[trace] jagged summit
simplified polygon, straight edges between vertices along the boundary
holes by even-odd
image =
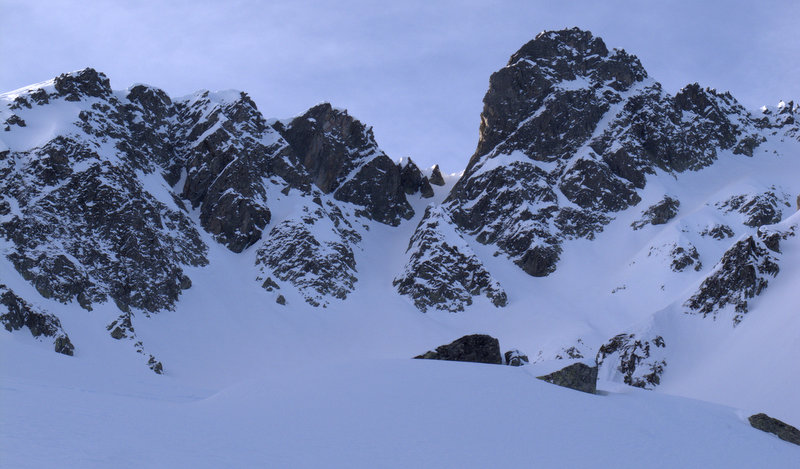
[[[204,90],[179,98],[146,84],[115,91],[103,74],[89,68],[0,96],[0,321],[14,336],[6,336],[15,346],[31,334],[76,361],[105,350],[126,351],[107,343],[127,344],[152,371],[180,377],[213,369],[230,376],[247,367],[253,352],[285,361],[409,357],[446,337],[487,331],[531,358],[530,367],[569,359],[597,365],[600,379],[716,399],[706,390],[743,387],[754,396],[781,375],[794,387],[798,371],[777,358],[797,355],[795,284],[798,243],[798,106],[791,101],[750,113],[731,95],[692,82],[672,96],[626,51],[613,49],[586,30],[545,31],[517,51],[490,79],[481,117],[480,140],[459,181],[443,176],[438,166],[421,169],[410,158],[392,159],[380,148],[369,125],[326,102],[282,121],[268,119],[245,92]]]
[[[589,32],[574,28],[569,30],[543,32],[510,57],[508,65],[491,76],[489,89],[484,98],[484,107],[481,117],[480,136],[477,149],[466,170],[468,175],[480,158],[517,133],[545,133],[555,137],[567,132],[571,133],[591,131],[592,122],[603,110],[603,101],[613,100],[613,92],[620,92],[645,79],[647,74],[638,59],[622,50],[613,50],[610,54],[602,39],[595,37]],[[580,119],[573,128],[558,128],[562,120],[554,121],[546,116],[534,122],[525,120],[545,104],[545,100],[555,94],[566,96],[575,105],[580,106],[581,101],[586,102],[582,110],[587,116],[573,115],[563,117]],[[557,142],[552,142],[549,151],[558,151]],[[607,93],[593,93],[603,87],[609,88]],[[562,115],[568,109],[558,109]],[[513,149],[504,147],[505,151]]]
[[[270,256],[260,258],[259,273],[292,283],[299,290],[330,291],[326,283],[342,273],[332,265],[348,265],[350,287],[335,295],[343,299],[358,275],[352,252],[361,238],[351,227],[374,221],[394,226],[414,215],[401,182],[401,170],[378,146],[371,129],[346,112],[324,103],[287,122],[267,121],[247,93],[234,90],[215,92],[204,90],[176,99],[156,87],[138,83],[122,91],[113,91],[108,76],[89,67],[1,96],[0,121],[5,124],[0,139],[0,165],[3,218],[0,231],[12,243],[4,253],[23,276],[34,284],[43,296],[66,302],[77,300],[85,309],[111,298],[125,314],[136,309],[152,312],[171,308],[191,282],[183,268],[206,265],[208,248],[196,229],[205,230],[217,242],[238,253],[256,245]],[[291,263],[287,255],[325,244],[329,234],[339,240],[332,255],[323,254],[319,275],[313,282],[298,282],[307,266]],[[308,213],[283,214],[274,221],[274,208],[288,198],[301,199]],[[269,242],[271,236],[281,240],[278,246]]]
[[[791,105],[763,111],[762,116],[753,116],[730,95],[692,83],[671,97],[648,75],[637,58],[623,50],[611,49],[589,32],[576,28],[542,32],[512,55],[507,66],[492,74],[484,101],[478,146],[464,173],[445,200],[445,221],[455,224],[460,233],[468,235],[479,243],[494,246],[523,270],[534,277],[548,276],[556,270],[567,240],[592,239],[622,212],[641,203],[649,181],[662,171],[677,179],[682,172],[700,170],[713,164],[722,154],[750,156],[772,135],[796,136],[790,116]],[[697,262],[693,245],[683,243],[674,248],[676,267]],[[419,255],[411,252],[405,276],[424,268],[413,264]],[[467,273],[450,272],[439,280],[446,285],[451,277]],[[423,220],[420,229],[429,225]]]
[[[284,125],[278,122],[275,127],[287,141],[304,166],[315,186],[325,193],[331,193],[338,200],[364,206],[360,213],[374,220],[391,225],[398,225],[401,220],[411,218],[413,210],[406,200],[400,182],[400,172],[391,159],[377,146],[372,129],[351,116],[346,111],[335,108],[328,103],[323,103],[313,107],[302,115],[294,118]]]

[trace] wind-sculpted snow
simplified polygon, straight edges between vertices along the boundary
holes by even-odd
[[[403,274],[394,279],[393,283],[399,293],[410,297],[417,308],[424,312],[431,308],[452,312],[463,311],[465,307],[473,303],[472,296],[485,295],[497,307],[505,306],[507,299],[505,291],[486,269],[464,239],[452,225],[446,212],[441,207],[428,207],[422,221],[410,241],[407,251],[409,258]]]

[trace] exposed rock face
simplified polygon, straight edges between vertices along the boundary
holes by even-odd
[[[702,263],[699,259],[699,254],[695,246],[690,246],[686,247],[680,246],[676,246],[671,252],[670,254],[673,260],[671,266],[672,270],[680,273],[692,265],[695,271],[700,271],[702,268]]]
[[[254,246],[260,280],[269,291],[288,286],[298,289],[310,304],[324,306],[334,299],[344,299],[354,288],[357,272],[354,250],[360,249],[361,229],[369,230],[367,219],[395,226],[413,215],[405,190],[421,191],[427,198],[433,188],[413,163],[399,168],[376,144],[372,130],[344,112],[325,103],[286,123],[267,121],[245,93],[202,91],[176,101],[157,88],[138,84],[124,91],[112,91],[107,76],[88,68],[18,92],[0,95],[0,121],[5,123],[0,149],[0,235],[7,241],[2,254],[11,260],[17,271],[35,286],[42,296],[65,302],[75,300],[86,309],[112,299],[122,312],[107,331],[118,340],[134,341],[154,372],[163,372],[163,364],[145,352],[133,329],[132,317],[140,312],[151,313],[173,308],[182,290],[193,286],[185,267],[207,265],[207,249],[188,210],[196,209],[201,227],[234,253]],[[289,203],[301,210],[280,213],[275,221],[274,206]],[[14,328],[28,321],[17,314],[7,317]],[[22,132],[47,124],[48,132]],[[286,302],[284,295],[276,295],[280,305]],[[55,115],[48,106],[60,106]]]
[[[502,358],[500,352],[499,341],[491,336],[479,334],[475,334],[462,337],[447,345],[437,347],[435,351],[430,351],[416,357],[418,359],[430,359],[454,361],[461,361],[492,364],[502,364]]]
[[[464,175],[454,187],[448,199],[453,218],[457,225],[483,243],[494,243],[524,270],[534,276],[545,276],[554,270],[561,250],[561,240],[570,234],[560,234],[557,224],[573,227],[571,232],[589,236],[602,227],[604,217],[592,212],[623,209],[639,200],[631,184],[615,176],[594,153],[585,151],[585,143],[592,135],[597,124],[613,103],[623,99],[620,94],[647,77],[637,59],[621,51],[609,52],[602,41],[589,33],[575,30],[543,33],[514,54],[506,67],[491,76],[489,90],[484,100],[480,141]],[[560,191],[581,209],[561,212],[556,191]],[[581,157],[569,160],[579,153]]]
[[[324,193],[333,193],[335,199],[364,207],[358,213],[371,219],[394,226],[398,225],[402,219],[410,219],[413,215],[413,210],[406,200],[399,169],[394,163],[376,144],[372,130],[343,111],[334,108],[326,103],[313,107],[304,114],[277,128],[288,142],[308,172],[314,184]]]
[[[709,236],[715,239],[720,240],[733,237],[734,233],[730,226],[726,225],[718,224],[709,227],[701,232],[701,236]]]
[[[480,140],[462,178],[457,182],[443,205],[462,232],[485,244],[493,244],[529,275],[546,276],[556,270],[565,239],[592,238],[620,211],[640,202],[640,190],[657,170],[674,174],[706,167],[716,160],[721,149],[748,155],[762,142],[756,120],[728,94],[690,84],[673,97],[665,93],[658,83],[649,78],[638,59],[620,50],[609,51],[601,39],[578,29],[542,33],[512,56],[507,66],[492,75],[481,118]],[[645,210],[642,221],[633,224],[636,229],[648,224],[663,224],[676,215],[679,201],[667,196],[661,202]],[[682,270],[686,262],[679,262],[674,268]]]
[[[733,306],[735,314],[733,320],[735,326],[742,320],[748,311],[748,301],[761,293],[768,286],[768,277],[775,277],[779,272],[779,240],[794,235],[794,230],[779,231],[771,230],[761,230],[754,236],[749,236],[735,243],[723,256],[710,275],[704,280],[696,293],[685,302],[684,306],[690,309],[690,313],[715,316],[728,305]]]
[[[92,98],[91,111],[82,111],[76,124],[81,130],[70,136],[59,135],[27,151],[12,151],[0,160],[0,192],[15,208],[6,215],[0,225],[0,234],[14,244],[12,250],[6,254],[20,273],[35,286],[43,296],[66,302],[76,299],[85,308],[111,298],[123,309],[131,307],[154,311],[171,308],[187,281],[182,267],[188,265],[204,265],[207,247],[203,244],[192,222],[174,202],[165,203],[155,198],[144,184],[157,168],[155,162],[143,159],[141,155],[160,153],[148,144],[148,138],[128,127],[125,117],[136,106],[131,103],[124,104],[105,93],[99,93],[100,98]],[[84,88],[95,94],[106,86],[102,80],[95,84],[80,82],[71,87],[70,97]],[[97,149],[112,143],[119,150],[115,153],[102,152]],[[82,79],[98,75],[87,72],[76,75]],[[56,94],[50,100],[60,99]]]
[[[518,350],[509,350],[504,355],[505,363],[510,366],[521,366],[529,364],[528,356],[524,354]]]
[[[748,420],[751,426],[762,431],[774,434],[783,440],[800,446],[800,432],[797,428],[763,413],[760,413],[750,416]]]
[[[755,228],[759,227],[763,225],[774,224],[780,222],[783,216],[782,207],[790,207],[788,200],[788,195],[780,193],[774,186],[772,190],[759,194],[742,194],[734,196],[726,200],[716,204],[716,207],[725,213],[736,212],[740,213],[743,217],[743,223],[747,226]]]
[[[588,393],[592,394],[596,393],[596,384],[598,373],[598,368],[589,366],[583,363],[578,362],[550,374],[538,377],[538,378],[550,383]]]
[[[424,176],[415,163],[409,158],[404,158],[398,165],[400,170],[401,184],[406,194],[410,195],[419,192],[423,198],[428,198],[433,197],[434,193],[428,178]]]
[[[178,157],[174,160],[177,169],[170,170],[175,180],[182,170],[186,175],[181,194],[194,207],[200,207],[200,219],[203,226],[215,239],[235,252],[239,252],[261,240],[263,230],[272,217],[268,205],[268,186],[263,180],[271,180],[272,184],[308,189],[309,178],[286,143],[274,129],[268,126],[252,100],[244,93],[221,95],[213,95],[208,92],[200,92],[176,104],[178,127]]]
[[[424,312],[431,307],[452,312],[463,311],[465,306],[472,304],[472,297],[483,294],[496,306],[505,306],[507,299],[505,291],[486,269],[455,227],[451,223],[447,213],[440,207],[429,207],[411,239],[407,251],[409,258],[403,273],[392,281],[400,294],[409,296],[417,307]]]
[[[680,204],[679,200],[666,195],[661,201],[651,206],[643,212],[641,219],[633,223],[632,226],[634,230],[640,229],[649,224],[654,225],[662,225],[674,218],[678,211]]]
[[[85,97],[106,98],[110,96],[112,91],[110,87],[110,82],[105,75],[89,68],[78,71],[61,75],[54,80],[54,87],[59,97],[63,97],[67,101],[79,101]]]
[[[762,114],[756,118],[756,124],[759,128],[768,130],[773,135],[780,135],[800,141],[800,103],[788,102],[780,101],[776,107],[769,107],[765,106],[761,108]]]
[[[34,337],[40,340],[44,337],[53,338],[54,349],[57,353],[72,356],[74,352],[74,347],[61,325],[60,320],[55,316],[34,308],[5,285],[0,284],[0,317],[0,321],[8,331],[15,331],[26,327]]]
[[[297,288],[309,303],[315,306],[327,305],[330,298],[344,299],[354,288],[356,280],[356,263],[354,258],[353,247],[362,239],[336,205],[328,201],[324,205],[318,195],[319,204],[310,204],[302,208],[303,217],[296,219],[287,219],[274,226],[269,235],[259,247],[257,252],[256,265],[260,267],[265,277],[271,272],[280,280],[288,282]],[[326,239],[319,239],[315,233],[327,233]],[[270,290],[274,284],[265,282],[264,288]]]
[[[443,176],[438,165],[434,165],[429,180],[430,184],[440,186],[445,186],[445,181]],[[800,208],[800,204],[798,204],[799,209]]]
[[[611,367],[614,374],[621,375],[625,384],[646,389],[651,389],[659,384],[667,363],[663,357],[666,344],[663,338],[657,335],[647,339],[637,339],[635,334],[619,334],[599,348],[596,358],[596,363],[600,369]]]

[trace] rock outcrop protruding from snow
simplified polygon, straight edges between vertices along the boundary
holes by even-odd
[[[423,175],[421,171],[415,163],[409,158],[404,158],[398,165],[400,170],[401,184],[406,194],[411,195],[419,192],[423,198],[428,198],[433,197],[434,193],[430,183],[427,177]]]
[[[481,262],[458,231],[450,221],[447,212],[440,207],[432,206],[427,209],[424,217],[411,239],[407,251],[409,258],[403,273],[394,279],[393,283],[399,293],[408,296],[420,310],[424,312],[431,308],[453,312],[463,311],[465,306],[472,304],[472,296],[485,295],[496,307],[505,306],[507,299],[506,293]]]
[[[800,430],[778,419],[769,416],[763,413],[759,413],[749,417],[748,420],[752,427],[770,433],[774,434],[783,440],[800,446]]]
[[[733,322],[735,326],[740,323],[749,310],[749,301],[760,294],[768,286],[769,278],[777,276],[779,271],[780,240],[794,235],[795,230],[790,228],[786,230],[762,229],[755,235],[748,236],[736,242],[723,256],[710,275],[704,279],[697,292],[686,301],[684,305],[692,313],[716,318],[717,314],[728,306],[733,307]]]
[[[516,349],[508,351],[504,354],[505,363],[510,366],[521,366],[529,364],[529,360],[528,356]]]
[[[596,385],[598,374],[598,370],[597,366],[591,367],[581,362],[577,362],[552,373],[537,378],[553,384],[564,387],[592,394],[596,393]]]
[[[206,265],[206,249],[189,217],[179,209],[157,199],[144,187],[135,170],[126,162],[98,152],[92,143],[59,136],[28,151],[11,153],[0,161],[0,193],[16,207],[0,222],[0,234],[14,244],[11,251],[6,254],[20,274],[34,285],[42,296],[68,302],[75,299],[85,308],[111,298],[122,308],[134,307],[149,311],[170,309],[188,281],[182,267]]]
[[[449,344],[437,347],[435,351],[429,351],[424,354],[414,357],[418,359],[429,359],[453,361],[460,361],[493,364],[502,364],[502,358],[500,352],[499,342],[497,339],[485,334],[475,334],[462,337]]]
[[[33,307],[6,286],[0,283],[0,322],[9,331],[19,330],[24,327],[28,329],[32,336],[40,340],[44,337],[53,338],[54,349],[57,353],[72,356],[74,351],[74,346],[63,329],[60,321],[57,317]]]
[[[438,164],[433,166],[429,180],[430,184],[440,186],[445,186],[445,181]]]
[[[85,69],[0,96],[0,122],[4,123],[0,145],[0,234],[4,241],[2,253],[42,296],[64,302],[76,301],[86,310],[111,299],[122,313],[108,330],[115,339],[138,340],[131,324],[135,314],[173,309],[182,291],[193,285],[186,268],[206,266],[208,248],[202,240],[199,227],[236,254],[255,245],[258,276],[267,289],[295,287],[310,304],[323,306],[335,299],[344,299],[355,287],[357,271],[354,250],[360,249],[361,230],[368,230],[372,220],[394,226],[414,215],[405,191],[433,195],[428,180],[413,163],[400,168],[377,146],[371,129],[344,112],[324,103],[287,122],[267,121],[247,94],[238,91],[200,92],[175,100],[158,88],[137,84],[124,91],[113,91],[107,76],[92,69]],[[14,313],[5,322],[15,328],[42,315]],[[147,366],[161,373],[163,366],[151,356]],[[278,304],[286,304],[286,296],[276,294]],[[39,323],[57,324],[58,316]],[[140,340],[136,349],[144,355]]]
[[[362,239],[338,207],[329,201],[323,202],[319,195],[314,199],[319,201],[319,205],[313,203],[303,207],[299,218],[289,218],[275,225],[258,249],[256,256],[256,264],[262,271],[263,277],[269,278],[270,272],[281,281],[288,282],[298,289],[308,303],[316,306],[327,305],[332,298],[343,300],[354,288],[357,272],[353,248]],[[273,288],[274,282],[269,284],[265,282],[264,287],[269,290]]]
[[[648,338],[637,338],[636,334],[619,334],[600,347],[596,357],[596,362],[600,370],[609,369],[612,376],[621,376],[624,383],[635,387],[651,389],[660,384],[661,377],[667,365],[664,355],[666,344],[663,338],[658,335]]]
[[[88,68],[77,71],[60,75],[54,81],[54,87],[59,97],[63,98],[67,101],[79,101],[87,97],[100,98],[106,98],[110,96],[112,92],[109,80],[106,75],[91,68]]]
[[[680,205],[680,201],[669,196],[665,196],[662,200],[646,209],[643,213],[641,219],[636,221],[632,225],[633,229],[636,230],[640,229],[649,224],[652,225],[661,225],[665,224],[675,217],[678,211]]]
[[[783,217],[783,207],[790,207],[788,195],[782,193],[773,187],[768,191],[756,194],[740,194],[733,196],[726,200],[718,203],[715,206],[723,212],[726,213],[736,212],[742,215],[743,219],[742,223],[747,226],[755,228],[764,225],[779,223]]]

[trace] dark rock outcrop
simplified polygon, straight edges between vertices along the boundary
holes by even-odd
[[[406,194],[411,195],[419,192],[423,198],[428,198],[433,197],[434,193],[428,178],[424,176],[416,164],[409,158],[404,158],[398,165],[400,172],[400,182],[403,189]]]
[[[53,338],[54,349],[57,353],[72,356],[74,352],[74,346],[66,333],[62,328],[60,320],[55,316],[35,308],[17,295],[5,285],[0,284],[0,321],[8,332],[19,330],[24,327],[28,329],[32,336],[40,340],[44,337]]]
[[[509,350],[504,355],[505,363],[510,366],[521,366],[529,364],[528,356],[524,354],[518,350]]]
[[[288,124],[276,126],[300,160],[316,186],[324,193],[333,193],[335,199],[363,207],[359,214],[376,221],[397,227],[402,219],[410,219],[413,215],[413,210],[405,198],[399,167],[378,147],[371,129],[352,117],[347,112],[333,108],[330,104],[324,103],[311,108],[304,114],[291,120]]]
[[[273,227],[268,236],[258,248],[256,255],[256,265],[262,270],[262,277],[269,278],[270,274],[295,286],[309,303],[315,306],[328,305],[330,298],[343,299],[354,289],[357,271],[353,248],[361,239],[359,235],[337,206],[328,201],[324,204],[318,196],[319,205],[312,202],[301,209],[302,217],[286,219]],[[318,240],[314,233],[320,232],[330,233],[327,240]],[[268,291],[274,288],[273,284],[265,281],[264,286]]]
[[[669,252],[672,259],[671,269],[676,272],[681,272],[687,269],[688,267],[693,266],[693,270],[698,271],[702,270],[702,263],[700,260],[700,256],[695,246],[694,246],[689,243],[687,246],[676,246]]]
[[[0,145],[1,235],[12,242],[8,255],[19,272],[45,296],[66,302],[75,299],[86,308],[111,298],[124,312],[133,308],[151,312],[171,308],[181,292],[193,284],[182,268],[206,265],[206,248],[187,213],[189,207],[198,209],[200,225],[218,241],[236,253],[261,242],[257,261],[263,273],[296,286],[312,304],[327,304],[325,297],[344,298],[353,288],[356,270],[353,250],[361,239],[355,228],[367,227],[364,217],[394,226],[413,215],[403,186],[415,185],[426,196],[433,193],[430,185],[415,165],[407,165],[405,173],[377,146],[371,129],[341,110],[324,103],[287,122],[268,122],[245,93],[230,91],[215,93],[203,91],[175,101],[160,89],[138,84],[121,93],[112,92],[107,77],[91,68],[61,76],[37,89],[32,88],[4,101],[3,116],[14,128],[26,124],[12,111],[26,109],[25,118],[57,99],[75,101],[73,127],[26,151],[11,151]],[[275,222],[270,206],[281,198],[300,196],[306,212]],[[323,204],[320,197],[327,192],[333,196]],[[272,222],[271,233],[263,232]]]
[[[596,357],[596,362],[599,368],[611,366],[615,372],[621,375],[625,384],[646,389],[651,389],[659,384],[667,364],[663,356],[663,350],[667,346],[662,336],[656,335],[648,339],[637,338],[635,334],[619,334],[600,347]]]
[[[180,195],[200,210],[200,220],[204,228],[220,242],[236,253],[260,241],[263,230],[272,217],[268,205],[268,187],[262,181],[272,179],[276,184],[304,189],[309,187],[309,178],[286,143],[274,129],[269,126],[250,98],[245,93],[222,97],[204,91],[176,104],[180,129],[176,166],[187,173]]]
[[[394,279],[393,284],[399,293],[410,297],[417,308],[424,312],[431,308],[453,312],[463,311],[465,306],[472,305],[472,296],[485,295],[497,307],[505,306],[507,301],[506,293],[486,269],[455,227],[451,223],[447,214],[441,207],[429,207],[411,239],[407,251],[409,258],[403,273]]]
[[[760,194],[744,194],[736,195],[715,205],[717,208],[726,213],[737,212],[743,216],[743,223],[747,226],[755,228],[765,225],[774,224],[780,222],[783,216],[782,207],[790,207],[788,199],[788,195],[780,193],[774,186],[773,189]]]
[[[413,357],[419,359],[431,359],[453,361],[460,361],[493,364],[502,364],[502,359],[498,340],[490,336],[481,334],[475,334],[462,337],[449,344],[437,347],[435,351],[430,351],[418,356]]]
[[[721,240],[733,237],[735,233],[730,226],[721,224],[716,224],[707,228],[701,232],[701,236],[709,236],[717,240]]]
[[[91,68],[87,68],[75,72],[63,74],[57,77],[54,81],[54,86],[58,96],[63,98],[68,101],[79,101],[85,98],[106,98],[110,96],[112,92],[109,80],[106,75]]]
[[[596,393],[596,383],[598,374],[598,370],[597,366],[591,367],[583,363],[578,362],[549,374],[537,378],[556,385],[592,394]]]
[[[665,196],[662,200],[651,206],[643,212],[641,219],[636,221],[631,225],[635,231],[649,224],[654,225],[661,225],[665,224],[675,217],[678,211],[680,205],[680,201],[669,196]]]
[[[440,186],[445,186],[445,181],[438,164],[432,168],[431,175],[429,179],[430,184]],[[798,206],[800,209],[800,202]]]
[[[531,276],[546,276],[556,270],[566,239],[594,237],[618,212],[639,203],[648,177],[661,171],[673,174],[705,168],[716,160],[721,149],[749,155],[762,140],[752,116],[729,94],[691,84],[672,97],[656,81],[650,80],[638,59],[622,50],[609,50],[601,39],[577,28],[541,33],[512,56],[507,66],[492,75],[482,111],[479,144],[465,171],[443,204],[457,228],[481,243],[493,245]],[[678,200],[667,196],[662,202],[644,210],[644,218],[633,227],[665,223],[677,214]]]
[[[733,305],[735,314],[733,319],[734,325],[738,324],[748,312],[748,301],[760,294],[767,286],[770,278],[779,274],[779,240],[795,234],[793,230],[784,231],[760,230],[757,234],[749,236],[737,242],[725,253],[710,275],[703,281],[697,292],[684,303],[690,313],[716,317],[717,313],[728,305]]]
[[[800,446],[800,430],[778,419],[769,416],[763,413],[759,413],[749,417],[748,420],[752,427],[770,433],[774,434],[783,440]]]
[[[85,144],[59,137],[26,153],[15,153],[0,162],[0,193],[14,197],[21,213],[0,224],[0,234],[14,244],[8,256],[22,276],[32,283],[43,296],[65,302],[75,299],[88,310],[92,303],[104,302],[109,297],[123,308],[133,307],[153,311],[171,308],[181,292],[186,277],[182,267],[186,265],[206,265],[206,249],[187,214],[159,201],[143,187],[134,170],[124,163],[112,164]]]

